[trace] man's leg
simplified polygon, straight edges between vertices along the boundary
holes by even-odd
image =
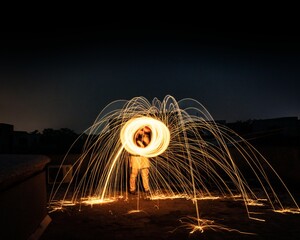
[[[130,181],[130,192],[135,192],[136,188],[136,180],[138,173],[138,169],[136,168],[131,168]]]
[[[144,189],[147,193],[150,190],[149,185],[149,168],[145,168],[141,169],[142,180]]]

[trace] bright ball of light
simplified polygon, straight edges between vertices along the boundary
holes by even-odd
[[[139,117],[128,120],[121,130],[120,138],[122,143],[124,147],[130,154],[139,155],[146,157],[154,157],[159,155],[163,153],[167,148],[169,144],[170,140],[170,134],[169,130],[166,125],[162,122],[156,119],[148,117]],[[151,141],[147,146],[143,148],[138,146],[135,141],[135,136],[138,130],[146,126],[149,127],[151,131]]]

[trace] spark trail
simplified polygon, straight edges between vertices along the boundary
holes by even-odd
[[[194,225],[192,232],[211,228],[210,226],[205,227],[206,220],[200,219],[199,214],[198,200],[202,198],[239,197],[244,203],[249,218],[259,220],[249,208],[254,205],[267,205],[274,210],[280,212],[292,211],[299,213],[299,207],[289,190],[280,177],[264,157],[248,142],[230,129],[215,122],[210,114],[201,103],[189,98],[176,101],[174,97],[168,95],[161,101],[156,98],[151,102],[143,97],[136,97],[130,100],[120,100],[113,102],[101,111],[93,125],[78,138],[87,137],[81,156],[73,163],[73,177],[62,197],[58,196],[63,183],[54,184],[50,196],[50,206],[60,208],[69,203],[79,204],[87,202],[91,204],[110,202],[125,196],[127,199],[128,168],[129,154],[137,154],[150,158],[150,183],[151,199],[160,199],[184,197],[192,200],[195,204],[196,217],[188,218],[195,220],[195,224],[188,223],[189,228]],[[139,147],[133,142],[135,131],[146,126],[150,128],[152,134],[150,144],[144,148]],[[289,209],[281,197],[283,191],[289,198]],[[280,190],[280,194],[276,193]]]

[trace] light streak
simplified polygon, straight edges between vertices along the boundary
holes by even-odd
[[[83,198],[82,197],[81,202],[84,204],[93,206],[94,205],[104,204],[113,202],[116,200],[114,199],[108,199],[110,198],[105,199],[94,197],[89,197],[87,198]]]
[[[169,144],[170,140],[170,134],[169,130],[164,123],[153,118],[147,117],[140,117],[134,118],[126,122],[121,131],[120,138],[122,143],[125,148],[129,153],[143,156],[148,157],[155,157],[162,154],[167,148]],[[151,140],[149,144],[144,148],[138,147],[134,140],[135,138],[134,136],[137,131],[145,126],[149,127],[151,132]]]
[[[126,213],[128,214],[132,214],[136,213],[145,212],[141,210],[131,210]]]
[[[240,231],[236,229],[229,228],[226,226],[219,224],[215,223],[215,221],[206,219],[199,219],[192,217],[187,217],[180,220],[183,225],[182,227],[187,227],[185,228],[190,229],[190,234],[197,232],[203,233],[206,230],[219,231],[236,232],[240,234],[255,235],[257,234],[253,233]]]
[[[274,212],[285,214],[285,213],[300,214],[300,209],[294,208],[284,208],[286,209],[282,209],[274,210]]]
[[[73,177],[65,190],[61,181],[55,184],[50,194],[50,207],[57,208],[65,206],[68,200],[70,204],[77,204],[88,203],[92,205],[97,203],[101,204],[123,196],[128,199],[129,164],[129,154],[136,154],[150,158],[150,174],[149,178],[151,193],[150,199],[157,201],[165,199],[185,198],[194,202],[196,217],[190,217],[197,223],[186,225],[193,228],[191,232],[217,229],[221,230],[226,228],[216,226],[214,222],[202,220],[199,216],[201,209],[198,205],[198,200],[208,198],[212,199],[225,197],[243,201],[249,218],[262,221],[256,217],[252,207],[267,206],[277,212],[299,212],[299,206],[283,181],[269,163],[251,144],[227,127],[216,123],[204,106],[195,100],[187,98],[177,101],[171,96],[167,96],[161,101],[156,98],[151,102],[142,97],[137,97],[127,101],[121,100],[113,102],[101,111],[93,125],[78,138],[87,137],[81,156],[73,164]],[[134,140],[136,132],[143,127],[150,127],[151,135],[150,143],[144,148],[137,146]],[[131,211],[136,212],[141,211],[137,201],[137,208]],[[276,184],[271,183],[270,179],[275,180]],[[135,198],[139,201],[140,195]],[[287,198],[289,203],[285,205]],[[59,195],[63,191],[63,196]],[[280,190],[281,194],[276,193]]]

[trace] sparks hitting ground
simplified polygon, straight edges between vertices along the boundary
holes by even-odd
[[[73,178],[62,196],[57,197],[62,187],[62,183],[54,184],[50,197],[50,207],[54,209],[63,207],[65,203],[82,204],[98,204],[117,200],[121,198],[128,198],[129,161],[129,154],[135,154],[150,158],[150,199],[159,199],[183,197],[192,200],[195,204],[195,217],[189,217],[187,225],[193,232],[212,228],[212,221],[200,219],[200,207],[197,200],[201,198],[229,197],[243,201],[249,218],[261,220],[250,208],[254,205],[266,205],[277,211],[289,211],[299,213],[299,208],[295,200],[284,183],[269,163],[251,144],[227,127],[216,123],[203,105],[192,99],[185,99],[177,101],[171,96],[166,96],[162,102],[155,98],[151,103],[143,97],[137,97],[127,101],[116,101],[108,105],[99,115],[92,126],[83,133],[87,138],[82,154],[73,165]],[[149,128],[151,135],[150,143],[144,148],[139,147],[135,142],[135,136],[138,130],[145,127]],[[214,223],[213,229],[226,229],[222,226],[218,228]],[[285,201],[280,198],[284,192]],[[137,211],[140,211],[137,197]],[[288,205],[284,202],[288,199]]]

